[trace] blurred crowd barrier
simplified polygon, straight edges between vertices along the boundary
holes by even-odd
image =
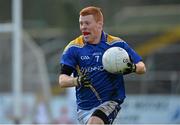
[[[122,109],[115,122],[116,123],[141,124],[173,124],[180,123],[180,103],[179,96],[163,95],[128,95],[128,96],[125,102],[122,106]]]
[[[180,103],[179,96],[165,95],[157,94],[153,94],[155,95],[127,95],[127,98],[123,104],[122,103],[122,108],[115,121],[115,123],[120,124],[120,123],[127,124],[125,123],[132,124],[173,124],[180,123]],[[50,105],[46,105],[42,100],[38,102],[37,104],[34,96],[30,94],[27,94],[23,96],[22,115],[23,116],[20,121],[25,124],[49,124],[47,123],[54,124],[76,124],[77,122],[76,106],[75,102],[67,100],[67,97],[63,97],[55,96],[51,98]],[[13,107],[12,96],[9,94],[1,94],[0,97],[0,106],[1,110],[0,115],[0,124],[6,124],[10,123],[10,124],[14,123],[14,120],[12,115],[13,113]],[[71,95],[71,98],[74,98],[73,95]]]

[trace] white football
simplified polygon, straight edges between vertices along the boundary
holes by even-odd
[[[123,48],[119,47],[112,47],[108,49],[107,49],[103,55],[102,60],[103,66],[105,70],[111,73],[122,73],[125,68],[127,68],[127,63],[131,61],[130,60],[128,53]]]

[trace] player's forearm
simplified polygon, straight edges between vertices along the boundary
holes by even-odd
[[[136,73],[139,74],[144,74],[146,72],[146,68],[144,63],[142,61],[136,64]]]
[[[72,77],[64,74],[61,74],[59,77],[59,84],[61,88],[72,87],[78,86],[77,85],[77,78]]]

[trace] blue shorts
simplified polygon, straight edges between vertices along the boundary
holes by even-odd
[[[78,120],[80,124],[86,124],[91,116],[96,116],[100,118],[104,121],[105,124],[112,124],[117,115],[121,108],[120,105],[122,104],[115,101],[107,101],[103,103],[97,107],[94,108],[90,110],[86,110],[78,109]]]

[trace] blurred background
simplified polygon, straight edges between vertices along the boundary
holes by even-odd
[[[69,124],[77,124],[76,115],[76,105],[74,93],[74,88],[66,89],[61,89],[58,84],[58,79],[60,68],[59,63],[62,52],[67,43],[79,35],[80,36],[78,19],[80,10],[84,7],[91,5],[101,7],[105,18],[104,30],[108,33],[122,38],[142,56],[147,67],[147,74],[139,76],[134,74],[125,76],[126,83],[125,84],[127,94],[127,98],[122,106],[122,109],[114,123],[144,123],[148,124],[159,123],[165,124],[170,123],[180,123],[180,0],[97,0],[37,0],[0,0],[0,124],[15,123],[36,123]]]

